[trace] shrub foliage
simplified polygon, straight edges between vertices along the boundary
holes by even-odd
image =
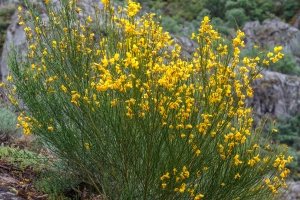
[[[205,16],[197,33],[192,34],[192,38],[200,45],[190,61],[180,57],[180,46],[174,43],[155,20],[155,14],[146,14],[137,18],[140,5],[129,0],[125,8],[112,8],[108,0],[102,0],[105,10],[100,10],[94,5],[95,16],[86,15],[77,1],[61,0],[59,9],[46,0],[46,11],[49,17],[49,22],[42,21],[36,8],[27,2],[28,12],[19,8],[20,25],[24,26],[28,44],[27,57],[20,57],[14,49],[9,57],[9,66],[11,70],[7,86],[12,103],[18,106],[17,96],[21,97],[28,109],[21,114],[18,119],[26,134],[34,134],[41,138],[45,146],[55,154],[56,158],[66,163],[70,173],[76,174],[85,182],[93,186],[103,199],[250,199],[258,198],[263,199],[278,192],[279,188],[286,186],[284,181],[290,171],[284,165],[293,159],[275,148],[270,149],[267,145],[259,141],[260,131],[252,129],[252,111],[244,105],[246,97],[252,97],[251,81],[259,77],[260,66],[272,59],[277,60],[284,55],[280,53],[281,47],[276,47],[269,60],[247,57],[240,61],[240,49],[244,47],[243,32],[238,31],[230,46],[224,43],[218,32],[212,29],[209,18]]]

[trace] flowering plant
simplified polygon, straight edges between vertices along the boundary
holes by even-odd
[[[223,38],[211,27],[209,17],[204,17],[198,32],[190,37],[200,45],[189,60],[181,56],[181,49],[159,25],[155,20],[155,14],[147,14],[137,17],[141,5],[129,0],[125,8],[110,6],[109,0],[103,0],[104,10],[94,6],[94,16],[85,15],[80,3],[76,1],[60,0],[60,8],[52,6],[51,1],[46,1],[46,10],[49,17],[49,22],[42,21],[39,14],[27,1],[28,13],[19,8],[20,25],[24,26],[28,44],[27,58],[22,58],[14,51],[10,54],[9,65],[12,75],[8,77],[9,98],[14,105],[19,104],[15,97],[19,95],[29,110],[21,113],[18,119],[26,134],[32,133],[40,137],[46,147],[69,166],[71,172],[81,177],[83,181],[93,186],[104,199],[241,199],[264,198],[272,193],[278,193],[278,189],[286,185],[284,180],[290,171],[284,165],[293,158],[287,157],[275,147],[259,142],[259,129],[252,130],[252,111],[244,104],[247,97],[252,98],[251,81],[260,77],[260,67],[271,62],[275,62],[284,55],[280,53],[281,47],[276,47],[269,57],[262,59],[258,57],[239,59],[240,49],[244,47],[243,32],[238,31],[230,46],[225,44]]]

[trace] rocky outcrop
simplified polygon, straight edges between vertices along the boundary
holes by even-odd
[[[0,199],[5,200],[25,200],[25,199],[11,192],[10,191],[9,189],[5,187],[0,184]]]
[[[18,12],[16,11],[12,17],[12,22],[10,26],[8,28],[6,36],[6,41],[5,41],[3,50],[0,63],[1,69],[1,82],[5,80],[8,75],[7,60],[7,55],[10,50],[13,43],[15,47],[24,57],[26,53],[26,36],[23,29],[25,29],[21,26],[19,26],[17,16]]]
[[[181,50],[181,57],[189,59],[190,58],[191,58],[192,53],[194,53],[198,47],[198,44],[194,41],[190,39],[185,37],[181,37],[176,35],[170,34],[170,36],[173,40],[174,38],[174,43],[176,43],[182,47]],[[170,50],[174,48],[172,45],[169,49]]]
[[[0,180],[2,184],[0,184],[0,199],[13,200],[23,200],[25,199],[21,197],[17,195],[16,196],[17,190],[11,186],[9,190],[9,188],[3,185],[4,183],[8,185],[14,185],[19,183],[19,181],[14,178],[10,176],[5,173],[1,173],[0,171]]]
[[[299,181],[297,182],[289,182],[287,183],[288,187],[288,191],[284,192],[284,193],[279,195],[279,199],[282,200],[299,200],[300,198],[300,183]]]
[[[262,24],[258,21],[247,22],[244,26],[242,30],[244,31],[246,36],[245,41],[246,47],[250,47],[253,43],[265,49],[270,49],[276,46],[281,45],[285,51],[292,52],[295,60],[300,67],[300,33],[299,29],[286,23],[277,18],[270,20],[265,20]]]
[[[252,85],[254,92],[253,98],[248,100],[248,104],[253,108],[254,113],[257,120],[264,116],[275,118],[281,117],[294,116],[300,113],[300,78],[296,76],[285,75],[277,72],[267,71],[266,70],[262,72],[263,78],[255,80]]]

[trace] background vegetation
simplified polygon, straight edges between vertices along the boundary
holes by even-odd
[[[189,1],[185,0],[137,0],[138,3],[139,1],[146,12],[150,10],[162,16],[163,27],[169,32],[185,36],[189,36],[191,31],[192,31],[199,26],[199,20],[203,15],[205,13],[209,12],[209,14],[212,19],[217,18],[218,24],[226,25],[229,28],[238,28],[243,26],[248,21],[253,21],[258,20],[261,22],[267,19],[271,19],[275,17],[279,17],[285,21],[291,20],[300,7],[300,0],[288,0],[284,1],[280,0],[254,0],[252,1],[244,0],[193,0]],[[225,34],[230,32],[221,32]]]

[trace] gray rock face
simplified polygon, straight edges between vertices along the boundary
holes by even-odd
[[[5,200],[23,200],[25,199],[21,197],[16,195],[16,194],[10,192],[9,189],[1,185],[0,186],[0,199]]]
[[[300,114],[300,77],[285,75],[280,73],[268,71],[262,71],[263,78],[255,80],[252,84],[254,92],[253,98],[248,100],[249,105],[253,108],[256,119],[258,119],[263,116],[268,116],[274,118],[292,116]]]
[[[258,21],[247,22],[242,29],[245,33],[246,38],[245,41],[246,47],[250,47],[251,44],[255,44],[267,49],[273,48],[275,46],[281,45],[285,51],[291,51],[294,56],[299,58],[295,58],[299,66],[300,64],[299,60],[300,54],[300,33],[299,29],[286,23],[282,22],[279,18],[276,18],[272,20],[265,20],[262,24]]]
[[[300,27],[300,11],[299,10],[295,16],[294,15],[294,19],[295,19],[293,24],[292,25],[297,28],[299,29]]]
[[[3,50],[0,63],[1,67],[1,82],[6,80],[7,75],[8,77],[9,72],[7,66],[7,55],[10,50],[12,45],[14,44],[15,48],[21,53],[25,56],[26,54],[26,36],[24,32],[23,27],[18,24],[18,16],[17,18],[18,11],[16,11],[12,17],[12,22],[10,26],[8,28],[6,36],[6,41],[5,41]]]
[[[288,187],[288,191],[286,191],[283,195],[279,197],[279,199],[284,200],[299,200],[300,198],[300,183],[299,181],[297,182],[289,182],[287,183]]]
[[[198,44],[192,40],[188,38],[184,37],[181,37],[176,35],[170,34],[171,38],[175,40],[173,41],[182,47],[181,52],[181,56],[188,59],[191,58],[192,53],[194,53],[198,47]],[[168,48],[171,49],[175,47],[173,47]]]

